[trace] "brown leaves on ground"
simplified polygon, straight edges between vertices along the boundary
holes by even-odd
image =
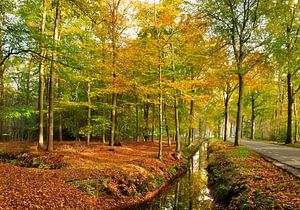
[[[268,162],[255,153],[243,147],[234,147],[228,144],[217,141],[211,144],[211,148],[213,156],[210,161],[212,165],[218,161],[219,172],[224,174],[227,183],[234,183],[241,186],[246,183],[246,189],[238,195],[234,195],[231,202],[229,204],[229,208],[233,209],[237,208],[252,209],[297,209],[300,205],[300,180]],[[234,189],[230,185],[228,192],[234,194]]]
[[[109,209],[124,205],[129,202],[133,203],[143,199],[144,195],[158,186],[155,186],[155,177],[166,180],[171,176],[166,172],[172,167],[180,162],[171,157],[175,147],[168,147],[164,144],[164,160],[160,161],[156,158],[158,149],[158,143],[146,142],[126,145],[121,147],[110,147],[95,143],[90,146],[86,146],[83,142],[69,142],[55,143],[56,147],[54,153],[41,152],[37,151],[34,145],[14,142],[2,142],[0,145],[0,154],[6,151],[20,155],[25,151],[27,156],[32,156],[37,157],[44,161],[44,165],[58,161],[63,161],[63,167],[55,170],[45,170],[37,168],[28,168],[16,166],[8,163],[0,163],[0,208],[46,208],[44,209],[70,208]],[[71,182],[80,183],[83,179],[83,185],[76,188]],[[102,191],[95,193],[99,186]],[[96,184],[92,183],[94,179]]]

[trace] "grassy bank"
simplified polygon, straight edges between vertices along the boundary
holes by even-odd
[[[209,151],[209,163],[208,167],[209,173],[209,183],[212,189],[216,204],[216,209],[297,209],[300,205],[300,180],[296,178],[263,159],[257,154],[243,147],[235,147],[231,144],[220,141],[215,141],[210,144]]]

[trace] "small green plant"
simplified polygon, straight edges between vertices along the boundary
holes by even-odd
[[[168,174],[173,175],[175,175],[177,171],[177,166],[174,166],[168,170]]]
[[[156,188],[160,187],[164,182],[166,180],[162,177],[157,177],[155,187]]]
[[[233,153],[227,154],[227,156],[232,157],[243,157],[245,158],[249,156],[250,154],[250,152],[247,148],[243,147],[239,147],[241,148],[237,148]]]

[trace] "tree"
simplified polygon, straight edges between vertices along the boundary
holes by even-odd
[[[41,52],[41,59],[39,65],[39,137],[38,144],[39,148],[43,148],[44,146],[44,87],[44,80],[45,68],[45,64],[46,50],[44,46],[43,41],[40,42]],[[42,10],[41,31],[42,37],[45,33],[46,22],[47,10],[47,0],[43,0],[42,5]]]
[[[287,80],[287,98],[288,102],[287,107],[287,124],[286,143],[293,143],[292,126],[293,107],[295,96],[300,90],[300,86],[298,81],[298,77],[300,66],[299,59],[296,58],[299,57],[299,40],[300,28],[299,24],[300,8],[300,1],[287,0],[289,1],[274,1],[271,8],[272,12],[269,16],[269,27],[272,33],[273,40],[271,43],[275,59],[281,66],[286,74]],[[273,18],[279,19],[276,22],[276,27],[274,24]],[[296,86],[295,88],[292,86]]]
[[[54,132],[53,134],[54,124],[54,97],[55,77],[55,69],[56,64],[55,62],[57,58],[56,48],[57,47],[60,35],[61,29],[61,4],[60,0],[57,0],[55,6],[55,13],[53,39],[53,44],[55,47],[52,51],[52,58],[50,66],[50,70],[49,99],[49,109],[48,113],[49,117],[48,130],[48,139],[47,150],[49,151],[53,151],[53,138]]]
[[[220,1],[210,0],[206,2],[206,6],[204,10],[212,19],[214,27],[213,30],[223,38],[225,43],[231,46],[233,57],[236,67],[236,72],[238,76],[239,82],[238,108],[236,122],[236,132],[234,145],[237,146],[240,144],[242,124],[244,94],[244,76],[252,67],[245,65],[244,61],[247,57],[252,52],[259,46],[261,46],[261,42],[259,34],[259,29],[262,25],[262,21],[261,4],[259,0],[241,0],[235,1],[231,0],[225,1]]]

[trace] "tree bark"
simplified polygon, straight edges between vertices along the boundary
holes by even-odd
[[[118,18],[117,16],[118,6],[118,2],[117,2],[114,0],[113,0],[112,5],[112,11],[111,26],[111,32],[112,52],[112,60],[113,76],[114,88],[115,88],[117,67],[116,65],[117,57],[117,22]],[[109,143],[110,146],[113,146],[115,141],[116,118],[117,98],[117,94],[115,89],[114,89],[112,95],[112,101],[111,120],[111,137]]]
[[[242,122],[243,110],[243,106],[244,88],[244,75],[241,73],[238,74],[239,80],[239,92],[238,103],[238,107],[236,123],[236,132],[234,146],[239,146],[240,144],[242,132]]]
[[[58,124],[59,132],[59,141],[62,142],[63,140],[63,125],[62,114],[62,110],[60,109],[58,114],[59,116],[58,115],[59,119],[59,126]],[[58,97],[60,101],[62,97],[62,90],[61,75],[59,75],[58,78]]]
[[[177,91],[176,90],[174,97],[174,111],[175,129],[175,142],[176,146],[175,151],[175,157],[176,159],[180,159],[181,155],[181,149],[180,134],[180,130],[179,113],[179,109],[178,111],[179,105],[178,100],[179,100],[177,95]],[[172,60],[172,71],[175,73],[176,68],[174,60]],[[173,55],[174,53],[174,48],[173,44],[171,44],[171,49]],[[173,78],[173,82],[176,82],[176,78],[174,76]],[[193,74],[192,77],[193,79]]]
[[[40,43],[41,49],[41,60],[39,66],[39,138],[38,147],[39,149],[43,149],[44,147],[44,96],[45,84],[44,80],[45,68],[45,64],[46,50],[43,43],[42,42]],[[43,0],[43,6],[42,4],[43,10],[43,12],[41,26],[41,33],[44,38],[46,24],[47,10],[47,4],[46,6],[47,0]]]
[[[294,108],[293,106],[294,110],[294,122],[295,136],[294,143],[297,143],[298,141],[299,130],[298,125],[299,123],[298,122],[297,111],[296,98],[294,100]]]
[[[194,142],[194,130],[193,125],[194,121],[193,123],[194,119],[194,102],[192,99],[190,102],[190,118],[191,118],[189,130],[188,141],[188,145],[189,145]]]
[[[176,142],[175,157],[177,159],[179,159],[181,155],[180,151],[181,151],[180,134],[180,130],[179,117],[178,104],[179,106],[178,99],[178,98],[175,94],[174,101],[174,109],[175,131],[175,144]]]
[[[87,91],[88,104],[87,121],[88,132],[87,135],[87,142],[86,140],[87,145],[90,145],[91,135],[91,115],[92,117],[91,110],[92,112],[91,105],[91,83],[90,78],[87,85],[88,86]]]
[[[292,143],[292,117],[293,107],[294,99],[292,87],[292,75],[293,74],[289,73],[287,75],[288,96],[288,112],[287,129],[286,144]]]
[[[162,69],[160,65],[159,67],[159,86],[160,90],[159,99],[159,144],[158,159],[162,160],[163,159],[162,154],[162,148],[163,132],[163,98],[161,89],[162,87],[161,82],[162,84]]]
[[[149,139],[149,104],[148,102],[144,102],[144,120],[145,124],[143,133],[144,139],[147,142]]]
[[[155,126],[155,105],[153,102],[152,109],[152,126],[151,137],[151,141],[154,142],[154,138]]]
[[[53,151],[53,138],[54,118],[54,102],[55,74],[55,65],[54,61],[55,61],[57,56],[55,50],[53,50],[52,55],[52,57],[50,69],[50,76],[49,95],[49,122],[48,127],[49,125],[48,132],[48,141],[47,150],[49,151]],[[55,45],[57,45],[58,40],[59,36],[59,30],[60,12],[60,0],[58,0],[56,3],[56,11],[55,20],[54,31],[53,40]]]
[[[136,142],[139,142],[139,135],[140,137],[139,132],[140,134],[139,128],[140,124],[139,126],[139,111],[138,102],[138,98],[136,95]]]
[[[3,112],[4,100],[4,77],[5,67],[2,63],[2,65],[0,65],[0,112]],[[0,61],[2,62],[4,58],[3,53],[3,30],[5,23],[6,22],[4,16],[5,18],[5,12],[3,11],[0,12],[3,14],[1,14],[3,18],[0,21]],[[4,128],[5,124],[3,119],[0,119],[0,140],[4,139],[3,138]]]
[[[118,94],[114,93],[112,95],[112,103],[111,120],[111,137],[109,143],[110,146],[113,146],[115,141],[115,135],[116,119],[116,107],[117,99],[117,95]]]
[[[255,121],[256,115],[255,110],[256,112],[255,107],[255,98],[254,93],[252,93],[251,98],[251,131],[250,138],[251,140],[255,140]]]
[[[226,141],[227,141],[228,133],[227,135],[228,128],[228,124],[229,108],[228,110],[229,102],[229,96],[227,93],[225,97],[224,108],[224,136],[223,140]]]
[[[171,146],[171,140],[169,132],[169,127],[167,117],[167,106],[165,102],[164,105],[164,113],[165,123],[166,135],[167,133],[168,146]]]
[[[105,144],[106,142],[106,129],[103,125],[102,138],[102,143]],[[107,112],[103,106],[102,111],[103,112],[102,115],[104,118],[108,118],[107,114],[108,116]],[[107,102],[107,104],[109,100],[108,95],[107,96],[103,96],[103,104]]]

